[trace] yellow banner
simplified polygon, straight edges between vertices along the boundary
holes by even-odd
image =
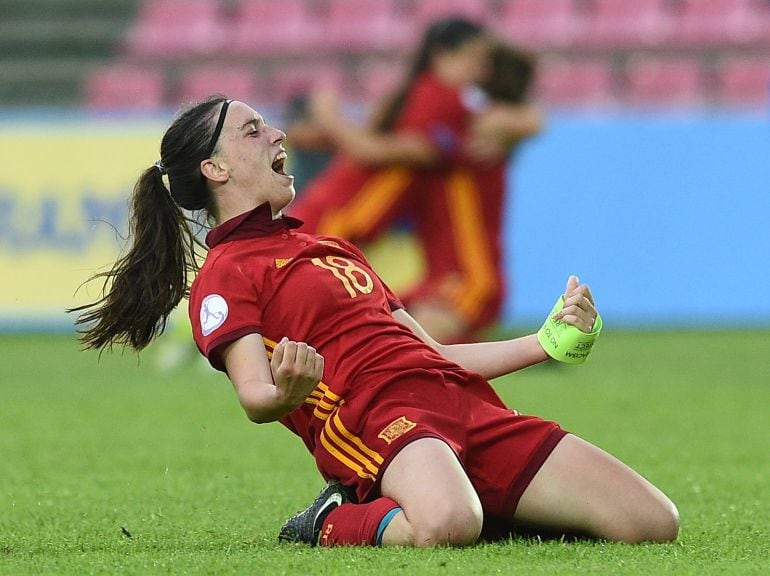
[[[133,186],[140,173],[159,158],[159,143],[166,125],[159,121],[119,119],[77,121],[41,118],[27,121],[0,121],[0,153],[3,163],[0,179],[0,330],[70,328],[74,319],[64,309],[99,299],[102,284],[99,280],[83,285],[95,273],[108,270],[123,248],[127,229],[128,203]],[[368,254],[382,276],[397,290],[414,280],[422,269],[421,255],[408,235],[395,233],[366,248]]]
[[[121,249],[126,232],[128,201],[134,183],[141,171],[157,160],[160,140],[164,127],[161,123],[110,120],[101,122],[48,121],[44,118],[28,122],[0,123],[0,156],[4,160],[0,175],[0,328],[21,329],[33,325],[51,326],[71,324],[72,319],[64,313],[65,308],[91,301],[99,295],[99,282],[77,289],[92,274],[109,268]]]

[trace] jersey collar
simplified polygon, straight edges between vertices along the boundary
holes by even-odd
[[[239,215],[226,221],[210,231],[206,237],[206,244],[209,248],[213,248],[222,242],[254,237],[262,237],[280,231],[299,227],[303,223],[299,219],[287,216],[282,216],[276,219],[272,219],[272,212],[269,203],[265,202],[252,210]]]

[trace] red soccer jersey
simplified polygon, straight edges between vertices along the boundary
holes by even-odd
[[[446,85],[431,73],[423,73],[415,82],[408,94],[395,126],[395,133],[416,133],[426,138],[435,145],[444,161],[455,161],[462,158],[463,142],[465,138],[473,111],[480,105],[472,95],[471,91],[460,92],[454,87]]]
[[[249,333],[259,333],[263,337],[268,354],[283,337],[309,343],[325,357],[324,380],[302,405],[281,422],[301,436],[312,453],[325,418],[345,399],[360,394],[375,396],[379,389],[413,371],[465,371],[439,354],[393,317],[392,311],[402,306],[400,302],[373,271],[360,251],[342,239],[308,235],[293,230],[301,223],[293,218],[272,219],[269,205],[264,205],[228,221],[210,232],[207,238],[210,251],[191,289],[189,312],[196,344],[216,369],[224,370],[220,354],[222,347]],[[490,386],[478,377],[469,379],[469,391],[497,405],[503,405]]]

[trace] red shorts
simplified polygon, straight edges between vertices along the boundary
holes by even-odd
[[[431,437],[443,440],[454,451],[479,495],[486,516],[512,518],[521,495],[556,445],[566,433],[558,424],[535,417],[521,415],[514,410],[505,408],[489,384],[480,377],[466,372],[416,370],[402,374],[389,385],[372,394],[365,392],[348,399],[328,418],[316,446],[314,455],[320,471],[326,479],[335,478],[355,490],[361,503],[379,496],[379,479],[393,457],[408,443],[421,438]]]

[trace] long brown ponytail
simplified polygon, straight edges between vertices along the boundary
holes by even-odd
[[[209,146],[214,128],[212,120],[218,105],[225,101],[225,97],[215,96],[190,107],[179,115],[165,133],[161,145],[161,162],[143,172],[134,187],[130,205],[128,248],[109,271],[97,274],[92,279],[103,278],[102,297],[94,302],[67,311],[80,313],[75,324],[80,328],[81,340],[87,348],[104,349],[114,345],[129,346],[138,351],[144,348],[165,329],[169,314],[189,292],[189,284],[197,269],[197,249],[200,245],[183,210],[203,210],[214,217],[210,193],[198,166],[210,153]],[[164,185],[163,174],[168,174],[169,188]]]

